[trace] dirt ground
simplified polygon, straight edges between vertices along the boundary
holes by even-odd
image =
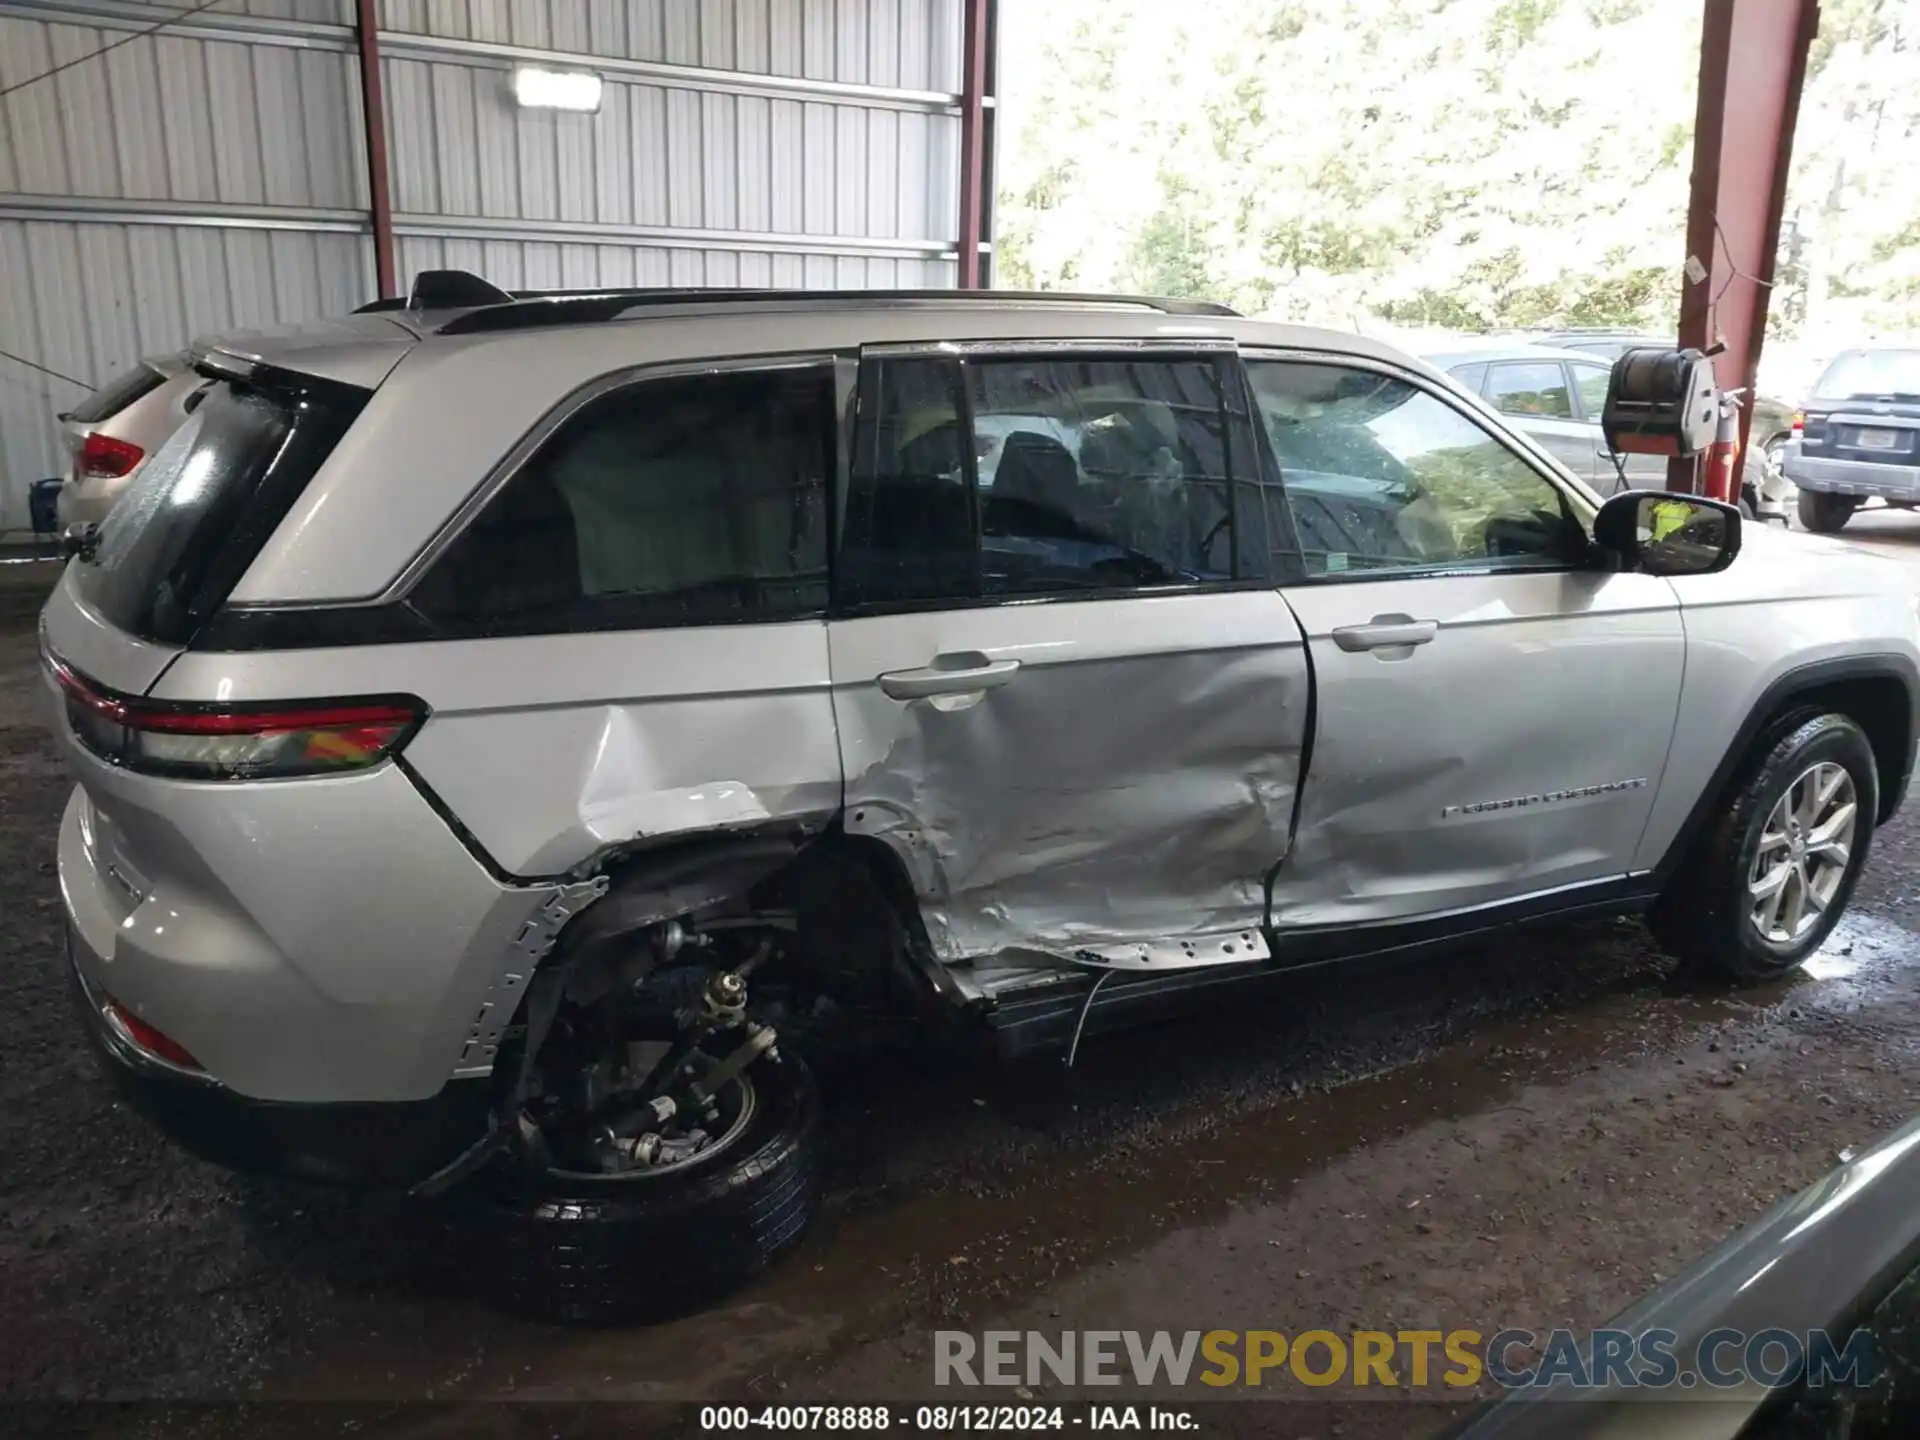
[[[1280,979],[1251,1004],[1088,1044],[1071,1075],[1052,1063],[988,1073],[926,1055],[878,1055],[829,1070],[828,1203],[799,1254],[724,1307],[672,1324],[631,1331],[563,1331],[512,1320],[485,1307],[485,1270],[433,1216],[404,1204],[240,1179],[184,1157],[117,1104],[77,1038],[61,968],[52,836],[68,784],[40,721],[30,622],[0,618],[0,1377],[9,1429],[51,1426],[84,1434],[297,1432],[428,1435],[632,1432],[615,1401],[929,1399],[935,1329],[1477,1329],[1597,1325],[1773,1202],[1920,1110],[1920,805],[1879,834],[1851,916],[1802,979],[1738,997],[1682,991],[1638,924],[1611,922],[1545,930],[1408,968]],[[1213,1431],[1346,1436],[1427,1433],[1446,1421],[1443,1406],[1372,1403],[1210,1410]],[[104,1412],[49,1402],[164,1401],[173,1407]]]

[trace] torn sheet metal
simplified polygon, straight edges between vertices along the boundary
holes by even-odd
[[[1250,926],[1241,930],[1112,945],[1081,947],[1071,957],[1076,964],[1088,969],[1150,972],[1260,962],[1270,957],[1269,947],[1259,927]]]
[[[406,750],[406,760],[502,869],[521,875],[556,875],[614,846],[733,830],[790,819],[829,819],[840,804],[841,785],[823,623],[725,626],[724,645],[701,627],[493,641],[484,655],[464,644],[366,648],[354,657],[396,652],[393,675],[372,671],[343,693],[397,690],[426,695],[435,712]],[[502,673],[518,681],[512,707],[499,705]]]
[[[1265,875],[1286,851],[1308,709],[1309,678],[1299,630],[1284,603],[1271,591],[1006,607],[837,622],[829,628],[836,712],[847,779],[846,828],[887,842],[907,865],[937,954],[949,962],[1023,950],[1070,963],[1077,950],[1141,958],[1141,949],[1204,936],[1258,935]],[[942,656],[964,654],[1021,662],[1016,676],[962,707],[888,697],[876,682],[881,674],[937,665]]]

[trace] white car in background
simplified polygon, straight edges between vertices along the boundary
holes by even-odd
[[[70,463],[55,501],[59,529],[100,523],[146,462],[183,423],[208,382],[191,368],[187,354],[175,354],[145,359],[58,416],[69,448]]]

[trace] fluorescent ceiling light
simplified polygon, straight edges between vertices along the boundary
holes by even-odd
[[[517,67],[513,73],[513,90],[517,104],[526,108],[546,108],[584,112],[597,112],[601,103],[603,83],[599,75],[591,72],[557,71],[533,67]]]

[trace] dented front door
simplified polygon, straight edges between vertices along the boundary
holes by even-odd
[[[1280,596],[1256,573],[1251,529],[1229,499],[1251,451],[1240,375],[1231,353],[1114,351],[870,355],[863,365],[854,459],[837,554],[838,614],[829,624],[829,656],[846,787],[845,828],[891,846],[911,875],[936,952],[949,961],[1026,950],[1061,957],[1248,959],[1259,953],[1264,876],[1285,852],[1309,704],[1302,634]]]
[[[1299,576],[1282,590],[1307,635],[1315,679],[1315,730],[1293,849],[1272,885],[1273,935],[1284,958],[1291,931],[1425,918],[1621,878],[1629,871],[1664,770],[1676,716],[1686,645],[1673,587],[1655,576],[1610,573],[1589,562],[1576,504],[1554,472],[1426,379],[1369,361],[1250,356],[1251,390],[1281,475],[1286,510],[1297,533]]]

